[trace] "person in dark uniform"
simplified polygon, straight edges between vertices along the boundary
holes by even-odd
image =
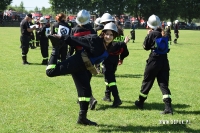
[[[48,50],[48,45],[49,47],[48,43],[48,39],[47,36],[49,33],[48,34],[48,29],[49,29],[47,25],[46,26],[47,20],[43,17],[41,17],[39,23],[40,23],[40,27],[38,31],[37,32],[39,36],[40,46],[41,52],[43,59],[41,64],[43,65],[47,65],[48,63],[48,55],[49,57]]]
[[[147,62],[144,74],[144,78],[142,84],[139,96],[139,100],[136,100],[135,103],[136,107],[140,108],[138,109],[143,109],[143,107],[144,103],[147,98],[148,94],[152,87],[154,82],[155,78],[157,78],[157,81],[163,96],[163,101],[165,104],[165,108],[162,114],[173,114],[172,108],[171,105],[171,93],[169,87],[168,89],[169,83],[169,72],[170,68],[167,56],[167,54],[169,51],[168,44],[168,40],[166,37],[162,37],[161,31],[162,33],[159,17],[155,15],[151,15],[148,20],[147,23],[150,28],[152,28],[148,31],[148,35],[145,38],[143,45],[144,49],[147,50],[151,50],[149,57],[146,62]]]
[[[169,44],[171,45],[171,39],[172,41],[171,36],[171,22],[167,22],[167,27],[166,25],[165,30],[166,36],[167,36],[169,40]]]
[[[117,28],[115,24],[113,23],[108,23],[104,28],[103,32],[100,37],[96,34],[91,34],[79,37],[73,36],[65,35],[61,37],[61,39],[59,42],[55,36],[49,36],[53,46],[52,52],[46,71],[47,76],[52,77],[64,75],[69,74],[73,75],[73,79],[77,89],[80,108],[79,117],[77,122],[78,124],[95,126],[98,124],[95,122],[91,121],[87,119],[87,114],[90,98],[92,94],[91,89],[90,82],[90,78],[88,74],[88,70],[92,73],[96,74],[98,73],[92,70],[96,70],[95,69],[93,65],[102,62],[108,55],[109,46],[117,34]],[[57,62],[59,52],[59,48],[60,42],[61,40],[65,40],[64,44],[67,44],[76,46],[80,46],[84,47],[82,52],[77,52],[62,62]]]
[[[68,18],[70,17],[67,17],[66,22],[67,24],[68,22],[68,24],[72,29],[74,26],[73,22]]]
[[[80,37],[86,35],[92,34],[96,34],[96,33],[92,27],[89,23],[90,19],[90,15],[88,11],[84,10],[80,10],[82,11],[79,11],[77,15],[76,20],[77,25],[72,29],[71,34],[73,36]],[[83,48],[82,46],[78,46],[78,45],[74,47],[72,45],[70,48],[70,57],[74,52],[75,49],[76,53],[78,52],[82,52]],[[90,109],[93,110],[94,110],[97,103],[97,101],[93,96],[92,94],[90,101]],[[91,81],[91,77],[92,77],[90,72],[88,70],[88,78],[89,76]],[[77,78],[73,76],[75,75],[73,75],[71,76],[74,78]]]
[[[101,33],[103,28],[104,28],[103,24],[99,23],[101,22],[101,18],[100,17],[96,19],[94,23],[94,30],[96,31],[99,36],[100,34]]]
[[[66,35],[70,34],[71,30],[71,28],[68,24],[68,23],[65,22],[66,16],[64,13],[59,13],[56,17],[56,21],[58,22],[54,22],[54,23],[51,30],[51,34],[57,34],[61,35],[62,34],[66,34]],[[62,49],[61,47],[59,52],[60,54],[60,59],[61,61],[65,60],[67,56],[67,52],[68,48],[67,45],[63,45]]]
[[[175,20],[174,31],[175,37],[174,42],[176,45],[177,41],[178,37],[179,39],[179,30],[177,29],[179,29],[178,25],[179,21],[177,20]]]
[[[114,99],[112,106],[110,106],[115,108],[121,105],[122,103],[121,98],[120,100],[118,89],[117,87],[115,73],[117,69],[117,66],[122,64],[125,57],[127,57],[129,54],[129,52],[126,45],[129,41],[129,38],[128,40],[124,38],[123,30],[118,27],[118,35],[109,47],[109,54],[108,58],[105,59],[102,63],[102,67],[105,81],[106,85],[105,96],[103,99],[105,101],[111,101],[111,92],[114,98]]]
[[[133,22],[132,21],[131,26],[132,30],[130,31],[131,37],[131,38],[133,41],[134,44],[135,38],[135,23]]]
[[[32,20],[32,14],[29,14],[21,21],[20,26],[21,34],[20,39],[21,43],[22,55],[22,60],[24,65],[29,64],[29,62],[27,60],[27,56],[29,49],[29,43],[31,39],[31,32],[32,32],[36,29],[35,25],[33,28],[30,28],[29,22],[33,21]]]

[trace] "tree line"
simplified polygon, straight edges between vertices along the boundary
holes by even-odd
[[[194,19],[199,19],[200,17],[200,0],[66,0],[49,0],[49,1],[52,6],[52,10],[55,12],[65,12],[71,14],[76,14],[79,10],[84,9],[90,10],[91,14],[96,14],[100,16],[104,13],[108,12],[111,14],[119,15],[124,14],[128,14],[137,18],[144,18],[146,21],[150,15],[155,14],[160,17],[161,20],[170,20],[172,23],[175,19],[180,18],[185,21],[190,23]]]
[[[150,15],[154,14],[160,17],[161,20],[169,20],[172,22],[177,19],[180,18],[186,22],[191,22],[196,19],[200,19],[200,0],[49,0],[49,1],[51,8],[46,9],[44,6],[40,11],[44,14],[54,14],[54,15],[60,12],[63,12],[67,14],[75,14],[82,9],[86,9],[87,10],[91,12],[89,13],[99,16],[106,12],[117,15],[126,14],[136,17],[138,20],[142,17],[146,21]],[[0,11],[5,9],[11,4],[12,0],[1,0],[0,5]],[[22,1],[20,5],[21,6],[14,7],[12,8],[23,10],[23,12],[29,12],[31,11],[27,11],[23,8]],[[34,11],[39,10],[36,6]]]

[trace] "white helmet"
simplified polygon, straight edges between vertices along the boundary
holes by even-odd
[[[42,23],[47,23],[47,22],[46,18],[42,17],[41,17],[39,22]]]
[[[103,25],[100,23],[101,19],[100,17],[96,19],[94,23],[97,25]]]
[[[108,13],[104,13],[101,18],[101,19],[100,23],[109,22],[114,22],[115,21],[112,16]]]
[[[102,31],[106,30],[110,30],[115,31],[118,35],[118,29],[115,23],[111,22],[110,22],[105,25],[103,30]]]
[[[171,22],[167,22],[167,26],[171,26],[172,23]]]
[[[180,21],[177,20],[175,20],[175,24],[176,24]]]
[[[84,10],[82,10],[78,12],[76,19],[76,23],[80,25],[84,25],[88,23],[89,23],[90,19],[90,15],[88,11]]]
[[[159,17],[153,14],[153,15],[150,16],[147,22],[147,24],[150,28],[155,29],[159,27],[160,25],[161,27],[161,23]]]

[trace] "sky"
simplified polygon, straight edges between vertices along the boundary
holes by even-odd
[[[17,5],[18,7],[22,1],[23,2],[25,9],[29,11],[30,10],[34,10],[36,6],[41,9],[42,7],[49,8],[50,7],[49,0],[12,0],[11,6],[12,5],[13,6]]]

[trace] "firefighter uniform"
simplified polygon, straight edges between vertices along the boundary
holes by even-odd
[[[175,36],[174,43],[176,44],[179,37],[179,32],[178,28],[179,30],[178,24],[178,20],[176,20],[175,23],[174,28],[174,32]]]
[[[134,102],[136,103],[135,104],[138,108],[143,109],[143,105],[145,100],[146,100],[149,93],[153,85],[155,78],[157,78],[157,81],[161,91],[163,95],[163,100],[165,104],[165,110],[161,113],[166,114],[173,114],[171,106],[171,93],[168,87],[169,83],[169,74],[170,68],[167,56],[167,52],[166,54],[159,54],[154,51],[155,47],[155,38],[162,38],[161,29],[157,28],[159,29],[154,30],[147,35],[144,41],[144,49],[147,50],[151,50],[149,57],[146,62],[147,62],[144,74],[144,78],[142,84],[139,96],[139,100]]]
[[[24,64],[29,64],[29,62],[27,60],[27,56],[29,49],[29,43],[31,39],[31,32],[28,32],[28,29],[34,30],[35,29],[31,29],[29,24],[28,19],[31,18],[32,20],[32,16],[33,15],[29,14],[25,17],[26,18],[22,20],[20,24],[20,28],[21,34],[20,39],[22,52],[22,56],[23,64],[26,65]]]
[[[80,36],[79,37],[66,35],[62,36],[60,41],[58,41],[56,37],[52,36],[49,36],[53,46],[52,54],[47,68],[46,70],[46,74],[50,77],[54,77],[56,76],[69,74],[73,74],[74,83],[75,83],[78,94],[79,103],[80,107],[79,117],[77,122],[78,124],[89,125],[97,125],[97,123],[91,121],[86,118],[87,113],[89,104],[92,94],[90,83],[90,78],[88,74],[88,70],[93,74],[97,74],[97,72],[95,68],[94,69],[94,64],[98,64],[100,63],[108,57],[108,50],[106,46],[111,45],[114,38],[106,42],[104,38],[108,38],[103,33],[101,37],[96,34],[88,34],[90,35]],[[72,46],[82,46],[83,48],[82,52],[74,52],[76,53],[65,60],[65,61],[58,63],[57,62],[59,44],[68,44]],[[106,32],[111,33],[115,35],[117,34],[117,28],[115,24],[113,23],[109,23],[103,28],[105,29],[101,32],[108,33]],[[63,43],[62,41],[64,38],[65,42]],[[88,13],[87,11],[83,10],[84,12]]]
[[[48,26],[47,27],[46,22],[41,22],[39,30],[37,31],[39,36],[40,46],[41,52],[43,59],[41,64],[43,65],[47,65],[48,63],[48,55],[49,57],[48,49],[48,45],[49,47],[48,42],[47,34]],[[44,21],[46,20],[42,17],[39,19],[44,19]]]
[[[117,107],[122,104],[122,102],[119,96],[118,91],[117,85],[116,82],[115,72],[116,72],[119,61],[121,64],[125,57],[127,57],[129,54],[129,52],[127,48],[126,43],[122,42],[124,41],[124,39],[122,40],[118,40],[118,42],[113,42],[111,46],[110,44],[108,47],[109,51],[109,55],[102,63],[104,77],[106,86],[105,97],[102,99],[106,101],[111,101],[110,96],[111,91],[114,98],[114,100],[112,106],[113,107]]]
[[[81,37],[77,37],[73,36],[68,37],[68,35],[65,36],[65,44],[68,44],[72,46],[82,46],[85,50],[81,52],[77,52],[65,60],[65,61],[57,63],[58,55],[59,51],[56,47],[55,43],[60,44],[62,44],[56,40],[57,41],[51,41],[54,39],[50,38],[50,39],[54,48],[53,48],[52,52],[46,72],[47,76],[52,77],[69,74],[73,74],[74,83],[75,83],[78,94],[78,96],[80,107],[79,117],[78,122],[79,124],[90,125],[97,125],[96,123],[89,120],[86,117],[87,112],[91,95],[92,95],[91,89],[90,82],[91,77],[88,74],[88,70],[91,70],[91,66],[95,65],[94,64],[102,62],[108,55],[108,53],[105,49],[105,47],[103,43],[103,38],[98,37],[96,34],[92,34]],[[85,59],[86,56],[86,61]],[[92,65],[87,65],[90,64]]]
[[[71,27],[68,25],[69,24],[64,21],[66,20],[62,20],[59,22],[54,22],[54,23],[51,30],[51,34],[58,34],[59,30],[59,26],[62,26],[66,28],[60,28],[61,32],[59,33],[64,34],[70,34],[71,31]],[[62,49],[61,47],[59,53],[60,53],[60,57],[59,57],[61,61],[64,61],[65,60],[67,56],[67,52],[68,48],[67,45],[63,45]],[[68,30],[68,31],[64,29],[67,28]]]

